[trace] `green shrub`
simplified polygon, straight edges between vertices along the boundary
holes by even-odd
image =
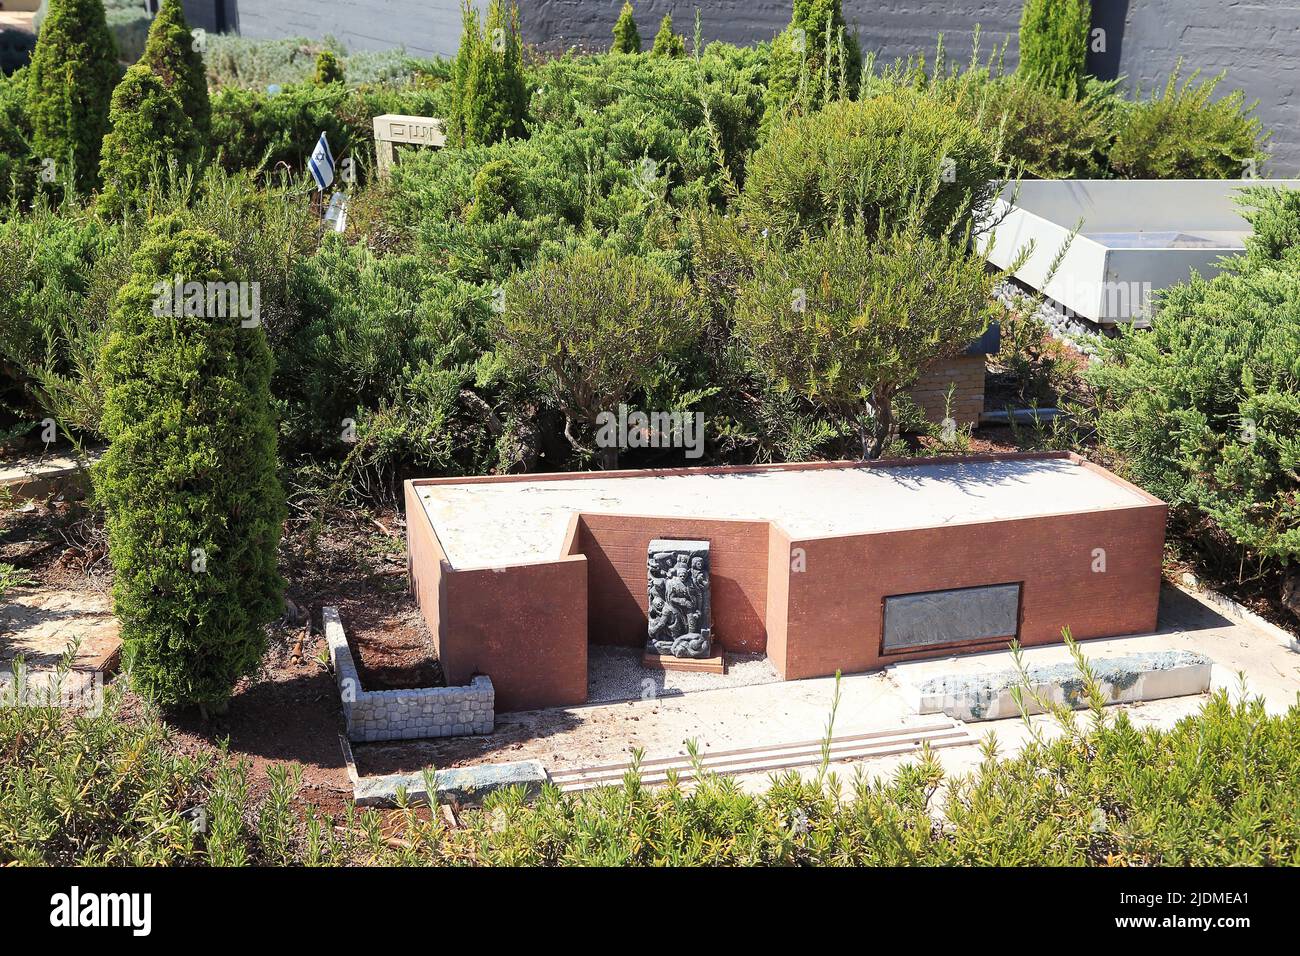
[[[1209,281],[1198,278],[1163,291],[1149,332],[1125,335],[1106,344],[1105,361],[1088,372],[1097,394],[1099,438],[1122,455],[1121,462],[1136,482],[1169,503],[1174,520],[1189,531],[1192,544],[1204,544],[1218,571],[1240,575],[1248,563],[1262,580],[1300,559],[1300,325],[1300,272],[1294,240],[1300,229],[1297,195],[1254,189],[1246,194],[1247,214],[1257,232],[1247,240],[1247,253],[1229,261],[1226,271]]]
[[[613,43],[610,53],[635,54],[641,53],[641,40],[634,19],[633,5],[625,1],[613,29]]]
[[[100,709],[73,714],[54,706],[0,707],[0,865],[112,866],[247,865],[286,866],[298,860],[297,848],[303,849],[302,862],[343,862],[345,841],[322,835],[315,810],[307,807],[299,846],[290,845],[283,836],[300,828],[302,819],[290,804],[301,786],[301,769],[269,768],[263,799],[253,798],[248,763],[231,759],[222,751],[185,753],[152,707],[126,706],[119,685],[109,685]]]
[[[287,86],[273,95],[265,91],[227,87],[217,92],[212,101],[212,138],[218,163],[229,173],[252,169],[268,174],[282,166],[300,172],[322,131],[326,133],[337,163],[350,157],[359,176],[374,166],[373,117],[385,113],[442,116],[448,98],[441,88],[408,82],[397,86],[350,89],[338,84],[320,88],[310,84]]]
[[[114,87],[120,75],[113,40],[109,33],[101,0],[52,0],[31,60],[27,108],[32,122],[34,155],[55,160],[60,180],[84,191],[97,185],[101,145],[108,126],[110,102]]]
[[[1267,267],[1283,268],[1291,272],[1300,272],[1300,190],[1253,187],[1241,190],[1238,200],[1244,217],[1252,228],[1245,240],[1245,253],[1230,260],[1233,270],[1244,271]]]
[[[30,150],[32,132],[27,110],[27,70],[25,67],[8,76],[0,75],[0,207],[29,201],[35,191],[39,167]]]
[[[114,603],[133,685],[145,696],[166,705],[224,708],[237,680],[256,671],[266,646],[265,625],[281,614],[283,582],[276,568],[276,553],[285,511],[284,495],[276,476],[275,427],[270,408],[271,353],[261,327],[245,327],[250,316],[213,315],[209,306],[194,307],[192,299],[161,306],[160,295],[179,277],[182,282],[248,282],[232,265],[229,247],[210,233],[186,227],[178,216],[159,219],[132,259],[134,273],[118,294],[103,358],[106,391],[103,428],[111,444],[95,471],[97,496],[104,505],[114,577]]]
[[[755,365],[783,389],[859,418],[863,458],[879,458],[894,426],[893,400],[930,363],[958,354],[987,328],[996,311],[989,301],[998,274],[987,270],[983,258],[966,253],[965,237],[937,239],[923,235],[915,228],[871,235],[859,227],[839,227],[790,251],[775,249],[759,260],[753,276],[739,289],[734,330]]]
[[[651,52],[653,56],[660,56],[678,58],[685,56],[685,39],[674,32],[671,12],[664,15],[658,31],[655,36]]]
[[[485,24],[481,24],[477,10],[465,1],[463,8],[463,31],[452,75],[453,98],[448,133],[451,142],[459,145],[490,144],[503,138],[522,135],[527,92],[523,70],[518,8],[504,0],[490,0]]]
[[[653,384],[657,364],[688,349],[702,329],[687,283],[676,281],[662,270],[644,261],[605,251],[580,251],[562,260],[543,263],[512,278],[506,289],[497,331],[502,359],[519,374],[536,378],[565,417],[565,435],[577,451],[597,455],[603,468],[617,467],[618,449],[610,446],[594,451],[585,435],[595,428],[600,412],[617,413],[619,404],[635,400],[638,392]]]
[[[637,193],[668,187],[668,198],[678,207],[724,202],[727,175],[739,182],[757,139],[766,64],[761,52],[712,44],[697,58],[594,56],[560,58],[540,66],[534,74],[537,90],[530,104],[534,138],[540,134],[567,135],[571,142],[562,147],[576,156],[580,169],[595,164],[600,174],[589,189],[594,202],[622,203],[598,183],[618,180],[635,181],[626,174],[644,169],[652,174],[633,187]],[[614,214],[614,223],[627,218],[619,211]]]
[[[580,167],[567,165],[562,141],[536,137],[507,141],[490,146],[415,152],[396,166],[384,198],[384,220],[409,224],[409,237],[421,253],[449,275],[471,282],[503,283],[516,270],[530,265],[544,247],[553,247],[575,234],[584,217]]]
[[[1057,717],[1063,732],[1047,740],[1031,734],[1023,750],[1006,757],[991,740],[969,774],[947,774],[934,752],[924,752],[887,776],[849,775],[830,763],[805,775],[788,770],[758,793],[705,769],[692,784],[651,788],[632,773],[622,784],[566,794],[549,785],[532,801],[517,787],[489,795],[482,810],[461,810],[454,830],[415,806],[387,814],[351,807],[332,820],[295,797],[301,782],[298,770],[274,764],[256,788],[245,764],[219,753],[186,754],[151,709],[130,716],[112,687],[101,712],[75,716],[49,706],[0,708],[0,865],[261,865],[698,866],[1152,866],[1297,865],[1300,861],[1300,706],[1272,715],[1258,697],[1233,704],[1223,690],[1171,728],[1135,727],[1127,712],[1097,712],[1088,720]]]
[[[1030,82],[1068,98],[1076,96],[1083,90],[1088,42],[1091,23],[1091,0],[1025,0],[1020,23],[1018,73]]]
[[[765,109],[762,123],[765,130],[775,129],[787,116],[814,112],[824,104],[853,96],[857,90],[862,63],[857,37],[847,31],[840,0],[794,0],[790,25],[772,41],[770,77],[765,97]]]
[[[101,220],[78,209],[53,209],[40,198],[28,215],[0,218],[0,407],[13,413],[19,420],[33,423],[51,415],[63,426],[93,437],[97,435],[102,398],[99,386],[98,364],[104,320],[120,279],[105,265],[118,245],[117,229],[107,227]]]
[[[386,83],[402,84],[418,77],[434,77],[444,80],[450,77],[449,63],[438,59],[426,61],[411,57],[402,49],[375,51],[359,51],[350,55],[332,36],[319,41],[300,38],[264,40],[241,37],[234,34],[219,34],[206,36],[203,56],[209,84],[214,89],[232,86],[262,90],[273,84],[283,86],[313,82],[317,58],[321,52],[330,52],[335,56],[349,83],[356,86]]]
[[[333,51],[326,49],[317,54],[313,81],[316,86],[324,86],[334,83],[341,83],[345,81],[344,72],[338,58]]]
[[[185,17],[180,0],[164,0],[151,24],[141,62],[150,67],[168,89],[174,92],[193,125],[201,143],[206,146],[211,124],[210,115],[211,111],[203,55],[195,48],[196,43]]]
[[[1294,320],[1300,305],[1300,275],[1272,268],[1207,280],[1198,279],[1166,291],[1149,333],[1123,336],[1105,347],[1105,363],[1089,371],[1098,395],[1100,438],[1121,454],[1127,475],[1170,504],[1175,518],[1194,527],[1202,517],[1212,520],[1237,546],[1241,561],[1249,560],[1258,574],[1300,559],[1300,365],[1300,325]],[[1234,564],[1227,554],[1221,564]]]
[[[463,393],[475,387],[482,354],[488,350],[489,297],[475,287],[438,273],[426,257],[411,255],[374,256],[363,244],[350,245],[333,235],[301,267],[296,287],[304,322],[281,341],[275,387],[285,417],[285,454],[346,460],[354,478],[391,477],[395,467],[411,465],[439,473],[480,473],[493,467],[494,424],[480,415],[483,406],[478,401],[462,402]],[[355,433],[344,438],[346,418],[354,423]]]
[[[999,166],[987,137],[949,105],[922,93],[899,89],[859,102],[835,101],[817,113],[795,119],[775,131],[749,161],[739,209],[752,224],[785,242],[805,231],[823,231],[840,218],[864,223],[868,230],[895,226],[920,206],[925,230],[935,235],[982,220],[996,192]]]
[[[147,64],[139,63],[129,69],[113,94],[109,133],[104,138],[101,154],[100,179],[104,185],[99,200],[100,208],[113,216],[140,204],[151,181],[159,177],[176,178],[198,164],[201,151],[200,136],[179,98]]]
[[[1107,155],[1113,135],[1112,119],[1115,112],[1109,101],[1114,95],[1102,86],[1079,95],[1060,95],[1045,87],[1026,82],[1017,74],[988,83],[982,124],[990,137],[1001,135],[1002,154],[1008,162],[1033,178],[1100,178],[1106,174]]]
[[[1256,104],[1244,104],[1244,94],[1239,90],[1217,100],[1211,98],[1224,74],[1197,84],[1198,71],[1179,85],[1179,70],[1175,69],[1161,93],[1126,110],[1108,159],[1115,175],[1124,178],[1181,178],[1208,179],[1253,176],[1267,157],[1259,120],[1252,115]]]

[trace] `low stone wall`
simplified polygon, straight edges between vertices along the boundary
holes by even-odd
[[[495,689],[487,675],[475,675],[468,686],[369,691],[363,688],[336,608],[326,606],[322,611],[325,634],[341,698],[349,740],[361,742],[441,737],[491,733],[494,725]]]
[[[909,391],[910,396],[932,423],[943,424],[949,386],[953,388],[952,402],[950,413],[957,426],[978,424],[980,415],[984,408],[985,390],[985,354],[965,354],[936,363],[925,369]]]

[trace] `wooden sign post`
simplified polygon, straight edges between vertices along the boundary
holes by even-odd
[[[395,161],[395,144],[407,143],[439,148],[445,144],[446,138],[442,120],[436,118],[393,114],[375,116],[373,121],[378,171],[380,178],[387,178]]]

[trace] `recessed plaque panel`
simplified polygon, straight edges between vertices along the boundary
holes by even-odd
[[[1017,636],[1020,590],[1020,584],[997,585],[927,592],[886,597],[885,602],[883,648],[886,653]]]

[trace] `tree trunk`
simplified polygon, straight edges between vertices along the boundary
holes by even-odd
[[[882,395],[874,392],[868,406],[874,417],[874,424],[871,447],[868,451],[864,440],[864,459],[873,460],[878,459],[884,451],[893,427],[892,402],[892,395]]]

